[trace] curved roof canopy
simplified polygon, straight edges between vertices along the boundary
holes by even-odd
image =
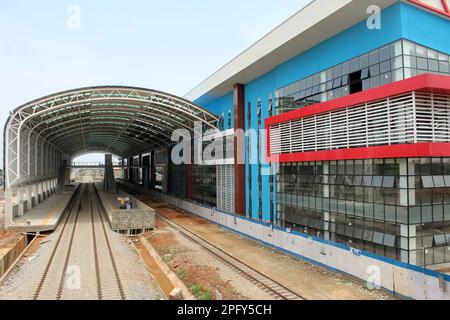
[[[172,132],[177,129],[193,130],[195,121],[214,129],[219,117],[188,100],[163,92],[141,88],[105,86],[76,89],[55,94],[28,103],[13,111],[5,127],[5,170],[7,178],[7,184],[20,183],[46,171],[42,162],[44,146],[60,156],[65,155],[73,156],[79,154],[93,152],[111,153],[124,158],[170,146]]]

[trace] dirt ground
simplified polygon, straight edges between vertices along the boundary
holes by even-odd
[[[0,250],[3,249],[8,249],[14,246],[16,243],[20,238],[20,234],[13,232],[6,231],[0,230]]]
[[[274,298],[265,292],[221,262],[211,256],[198,245],[185,238],[177,232],[170,228],[161,220],[157,219],[155,231],[145,234],[146,237],[162,258],[184,283],[190,290],[195,297],[200,300],[269,300]]]
[[[309,300],[395,300],[396,298],[384,291],[378,290],[370,290],[359,280],[332,272],[274,250],[230,232],[214,224],[178,210],[159,202],[155,202],[147,196],[139,197],[159,213],[173,220],[231,255],[247,264]],[[237,293],[217,276],[218,272],[204,263],[204,258],[196,251],[189,253],[196,263],[192,263],[189,255],[179,254],[183,250],[179,240],[173,235],[162,231],[162,222],[158,222],[158,229],[148,237],[151,242],[167,260],[170,265],[185,281],[189,287],[196,282],[202,283],[209,290],[214,287],[225,288],[223,295],[224,299],[237,299],[248,298],[245,293]]]

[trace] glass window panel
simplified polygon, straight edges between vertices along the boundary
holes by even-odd
[[[398,56],[402,54],[402,41],[398,41],[396,42],[392,45],[393,49],[393,54],[394,56]]]
[[[363,179],[363,186],[372,186],[372,176],[364,176]]]
[[[449,61],[449,58],[447,54],[441,53],[439,52],[438,56],[438,60],[443,61]]]
[[[372,242],[373,238],[374,232],[370,230],[366,230],[365,229],[363,238],[365,241]]]
[[[379,76],[377,76],[370,79],[371,86],[372,88],[379,87],[381,84],[381,77]]]
[[[391,72],[390,72],[383,74],[381,77],[381,85],[383,85],[388,84],[392,82],[392,76]]]
[[[321,86],[315,86],[312,91],[312,95],[315,95],[319,93],[320,87]]]
[[[379,232],[374,232],[373,235],[373,242],[378,244],[383,245],[384,241],[384,234]]]
[[[393,79],[391,80],[395,81],[399,81],[404,80],[404,73],[403,69],[398,69],[393,72]]]
[[[434,207],[430,206],[423,206],[422,209],[422,223],[430,223],[433,221],[432,208]]]
[[[438,188],[442,188],[446,187],[445,183],[444,178],[443,176],[433,176],[434,184],[434,186]]]
[[[423,70],[428,70],[428,62],[426,58],[417,58],[417,68]]]
[[[412,56],[404,56],[404,66],[407,68],[413,68],[413,69],[417,68],[417,58]]]
[[[369,55],[369,61],[370,65],[374,65],[379,63],[380,62],[379,55],[379,50],[376,50],[372,52]]]
[[[432,176],[423,176],[422,179],[422,184],[424,188],[433,188],[434,186],[434,181]]]
[[[450,73],[450,65],[449,63],[440,61],[439,64],[439,72],[444,73]]]
[[[380,52],[380,61],[385,61],[390,59],[391,57],[391,50],[390,46],[385,46],[387,47],[384,47],[379,50]]]
[[[355,72],[361,69],[360,63],[360,59],[358,58],[356,58],[351,61],[351,72]]]
[[[385,176],[383,182],[383,188],[394,188],[395,184],[395,177],[391,176]]]
[[[379,64],[377,64],[370,67],[370,76],[373,77],[380,74],[380,69]]]
[[[362,70],[361,73],[361,79],[367,79],[369,76],[369,68],[366,68]]]
[[[397,209],[397,222],[403,224],[407,224],[408,222],[408,208],[406,207],[398,206]]]
[[[433,50],[429,48],[428,48],[427,52],[427,56],[428,58],[437,60],[439,56],[437,51]]]
[[[395,235],[387,234],[386,233],[384,240],[384,245],[387,246],[391,247],[395,247],[396,236]]]
[[[374,206],[374,215],[375,219],[382,220],[386,219],[385,218],[384,209],[384,205],[376,204]],[[380,200],[379,202],[381,202]]]
[[[342,64],[342,75],[347,75],[351,73],[351,71],[350,62],[346,62]]]
[[[347,237],[351,237],[352,239],[354,231],[354,227],[350,226],[346,226],[345,233],[345,234]]]
[[[426,58],[427,56],[427,48],[424,47],[419,45],[416,45],[416,55],[419,57]]]
[[[367,68],[369,65],[369,56],[370,55],[366,54],[360,57],[360,67],[363,68]]]
[[[372,182],[372,186],[375,187],[382,187],[383,183],[383,177],[381,176],[374,176]]]
[[[440,222],[444,220],[444,206],[442,205],[433,206],[433,221],[436,222]]]
[[[393,70],[398,69],[403,67],[403,60],[402,56],[398,56],[400,57],[397,57],[391,60],[391,67]]]
[[[370,79],[366,79],[364,80],[363,81],[363,90],[366,90],[371,88],[370,85]]]
[[[420,224],[421,222],[421,212],[420,207],[411,207],[410,210],[410,223],[413,224]]]
[[[385,220],[391,222],[396,222],[396,207],[394,206],[385,206]]]
[[[444,176],[444,179],[446,187],[450,187],[450,176]]]
[[[333,87],[334,89],[340,87],[342,84],[342,78],[338,78],[334,80]]]
[[[354,234],[354,238],[356,238],[362,240],[363,240],[363,236],[364,230],[360,228],[355,228]]]
[[[356,186],[361,186],[362,184],[363,177],[361,176],[354,176],[353,183]]]
[[[432,71],[433,72],[439,72],[439,64],[437,60],[433,60],[429,59],[428,62],[428,70]]]
[[[413,43],[407,40],[403,40],[403,53],[406,55],[415,56],[416,54],[416,45]]]
[[[380,65],[380,73],[385,73],[391,70],[391,64],[390,60],[388,61],[382,62]]]

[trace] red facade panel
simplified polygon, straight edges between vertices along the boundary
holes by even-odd
[[[239,148],[243,146],[240,144],[237,136],[235,136],[234,146],[235,172],[235,210],[236,214],[244,216],[246,215],[246,185],[245,164],[239,162],[239,152],[245,152],[245,150],[239,150]],[[235,130],[245,130],[245,106],[244,85],[240,84],[234,84],[234,104]]]

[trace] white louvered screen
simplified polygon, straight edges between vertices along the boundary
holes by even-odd
[[[235,201],[234,197],[235,193],[235,182],[234,165],[219,165],[215,168],[217,168],[217,208],[222,211],[230,213],[235,213]]]
[[[383,100],[303,118],[270,126],[270,153],[274,155],[365,147],[424,142],[450,142],[450,96],[437,94],[417,92],[412,92],[404,95],[387,98]]]

